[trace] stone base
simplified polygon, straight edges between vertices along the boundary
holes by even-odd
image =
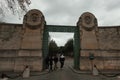
[[[0,60],[0,71],[8,71],[19,72],[23,72],[23,71],[25,68],[25,66],[29,66],[30,67],[30,71],[42,71],[43,62],[42,64],[43,60],[42,62],[43,58],[42,60],[42,54],[41,50],[33,50],[35,51],[31,50],[27,50],[29,51],[25,50],[26,51],[23,50],[19,51],[17,54],[15,50],[15,54],[13,50],[13,56],[11,52],[11,54],[8,54],[8,56],[3,56],[7,54],[7,51],[1,55],[0,56],[1,57]]]
[[[119,66],[120,60],[118,54],[119,53],[120,53],[120,52],[115,53],[114,54],[114,50],[112,54],[112,52],[110,53],[107,51],[96,51],[90,50],[92,51],[88,50],[89,51],[85,50],[87,51],[81,51],[81,52],[80,56],[81,54],[80,59],[80,69],[83,70],[92,70],[92,66],[94,66],[94,63],[96,65],[99,70],[120,70],[120,64]],[[94,55],[94,60],[90,60],[89,57],[89,52],[93,53]]]

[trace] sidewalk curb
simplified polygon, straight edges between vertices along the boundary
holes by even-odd
[[[68,67],[75,73],[80,74],[92,74],[92,72],[88,71],[84,71],[76,70],[71,66]]]
[[[112,73],[112,76],[110,72],[103,72],[98,74],[101,75],[108,77],[119,77],[120,75],[120,73]],[[92,72],[88,71],[84,71],[76,70],[71,66],[68,67],[75,73],[80,74],[92,74]],[[114,74],[114,75],[113,76],[113,74]]]
[[[14,79],[17,78],[22,77],[22,76],[21,72],[2,72],[5,73],[10,79]],[[34,76],[38,76],[48,74],[50,72],[48,71],[43,71],[39,72],[30,72],[30,77]],[[1,72],[0,72],[1,75],[3,73]]]
[[[30,76],[37,76],[44,75],[50,73],[49,71],[43,71],[41,72],[31,72]]]

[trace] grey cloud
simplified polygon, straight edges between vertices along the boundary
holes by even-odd
[[[113,11],[117,9],[119,9],[120,11],[120,0],[110,0],[108,1],[110,2],[106,1],[106,10],[109,11]]]
[[[99,25],[101,26],[101,25],[105,26],[103,25],[118,25],[120,24],[120,20],[117,19],[120,17],[119,13],[120,13],[119,7],[120,0],[108,0],[110,1],[104,0],[31,0],[32,2],[32,4],[30,6],[31,9],[35,8],[41,10],[45,16],[45,17],[47,24],[66,25],[76,25],[77,22],[82,13],[86,12],[90,12],[94,14],[97,17]],[[15,16],[16,17],[12,18],[12,21],[11,21],[11,17],[9,17],[10,15],[4,19],[7,21],[5,22],[12,22],[15,23],[16,21],[21,22],[22,22],[22,18],[21,21],[19,20],[17,20],[19,18]],[[111,20],[111,16],[113,17]]]
[[[72,38],[73,38],[74,33],[66,33],[54,32],[50,32],[49,34],[54,41],[55,39],[55,43],[56,42],[58,46],[64,46],[67,41]]]
[[[105,25],[110,24],[109,22],[109,19],[104,19],[110,17],[105,13],[107,13],[106,6],[107,8],[106,1],[102,0],[103,1],[98,1],[94,0],[90,1],[86,0],[83,0],[79,1],[81,0],[76,0],[76,3],[75,1],[71,2],[73,1],[68,1],[68,3],[64,4],[64,1],[55,0],[55,1],[53,0],[53,2],[50,2],[49,5],[50,5],[48,11],[46,11],[46,14],[48,18],[47,17],[48,23],[49,25],[52,21],[53,19],[53,21],[56,20],[56,21],[52,23],[56,24],[54,23],[58,24],[62,24],[60,23],[67,25],[76,25],[77,22],[79,17],[80,17],[83,12],[91,12],[97,17],[100,24],[98,25],[104,25],[105,22]],[[104,21],[104,20],[108,20],[108,21]],[[106,17],[107,16],[109,17]],[[67,21],[64,21],[65,20]]]

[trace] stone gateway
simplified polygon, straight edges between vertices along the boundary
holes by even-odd
[[[76,26],[68,26],[50,25],[46,25],[46,22],[44,16],[41,11],[40,11],[36,9],[33,9],[29,11],[24,15],[23,24],[0,23],[0,71],[11,71],[18,72],[18,71],[22,72],[25,68],[27,65],[30,69],[30,71],[41,71],[43,70],[45,66],[44,62],[45,58],[48,53],[48,32],[51,31],[56,31],[65,32],[65,30],[69,32],[74,32],[74,44],[75,42],[74,49],[74,55],[75,53],[74,62],[74,68],[82,70],[91,70],[95,64],[99,70],[120,70],[120,26],[98,26],[97,19],[92,13],[88,12],[83,13],[80,17],[78,21]],[[69,29],[66,28],[71,28]]]

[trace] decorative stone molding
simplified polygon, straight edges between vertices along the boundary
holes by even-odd
[[[43,35],[45,24],[45,20],[43,15],[42,12],[36,9],[31,9],[33,10],[28,11],[24,17],[23,24],[23,29],[21,33],[22,33],[21,48],[22,49],[34,49],[32,48],[37,49],[41,49],[42,47],[42,43]]]
[[[33,29],[37,29],[40,28],[42,24],[45,24],[44,16],[43,16],[42,12],[36,9],[31,9],[33,10],[28,11],[26,15],[24,17],[23,22],[24,26],[28,27],[29,28],[35,30]]]
[[[42,69],[42,63],[43,65],[42,61],[43,63],[42,58],[42,51],[43,53],[42,49],[43,45],[42,47],[43,42],[42,44],[43,40],[43,35],[45,24],[45,20],[43,15],[42,12],[36,9],[31,9],[33,10],[28,11],[24,17],[23,24],[23,28],[21,32],[22,35],[20,36],[22,36],[21,41],[20,49],[18,53],[18,56],[21,58],[17,61],[16,59],[15,64],[15,71],[19,71],[20,69],[22,70],[24,65],[28,65],[29,66],[33,68],[30,70],[35,71],[41,71]],[[34,60],[34,57],[39,59],[35,60]],[[25,61],[23,58],[24,56],[26,59]],[[19,64],[22,62],[23,62],[23,64]]]
[[[83,13],[79,19],[78,23],[76,24],[79,26],[80,26],[86,30],[86,31],[90,31],[94,29],[95,27],[96,25],[97,27],[97,20],[93,14],[88,12],[84,12],[86,13]]]
[[[97,20],[95,16],[91,13],[90,12],[86,12],[84,13],[80,16],[78,23],[77,24],[78,28],[79,26],[80,35],[80,39],[81,45],[80,43],[82,50],[83,48],[86,49],[98,49],[98,40],[99,42],[98,38],[99,32],[98,34]]]
[[[97,41],[99,41],[98,38],[99,33],[98,32],[98,26],[97,28],[98,25],[96,17],[91,13],[90,12],[86,12],[82,14],[79,19],[77,23],[78,28],[79,26],[80,36],[80,40],[82,40],[83,33],[84,35],[86,31],[87,32],[90,32],[95,33],[95,34],[97,38],[96,37]]]

